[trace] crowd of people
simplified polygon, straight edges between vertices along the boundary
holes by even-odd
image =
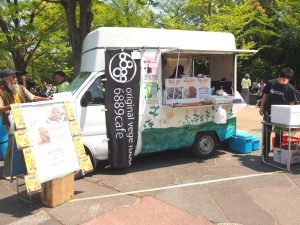
[[[264,79],[255,79],[252,83],[249,73],[246,73],[244,77],[241,82],[242,90],[241,94],[243,98],[245,103],[252,105],[256,105],[256,106],[260,107],[263,95],[263,91],[266,85],[266,83]],[[295,101],[298,103],[300,99],[300,93],[295,87],[293,84],[294,80],[293,77],[289,79],[289,83],[292,85],[295,90],[297,100]]]
[[[57,71],[53,73],[53,80],[55,84],[44,82],[42,86],[42,88],[38,87],[38,82],[33,79],[27,71],[17,72],[16,70],[15,74],[16,74],[18,84],[23,86],[24,87],[33,94],[37,96],[46,97],[51,96],[53,93],[62,92],[69,86],[69,82],[66,79],[66,74],[62,71]]]

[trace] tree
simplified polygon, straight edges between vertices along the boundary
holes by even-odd
[[[173,0],[171,1],[163,0],[161,1],[156,1],[154,7],[160,11],[161,21],[160,25],[164,27],[176,29],[182,29],[197,30],[202,29],[202,26],[206,19],[205,18],[219,13],[220,9],[224,7],[233,6],[235,1],[231,0],[187,0],[189,1],[183,0]]]
[[[84,39],[91,30],[91,27],[93,19],[92,4],[92,0],[44,0],[52,3],[58,3],[62,5],[64,9],[66,18],[67,20],[69,35],[70,42],[72,50],[72,55],[74,70],[75,74],[79,73],[80,69],[81,59],[83,44]],[[79,16],[77,17],[78,12]]]
[[[1,42],[0,47],[4,52],[9,52],[16,70],[25,70],[30,62],[45,53],[38,50],[43,41],[48,41],[50,39],[49,35],[54,33],[60,27],[63,17],[56,8],[50,6],[40,0],[35,0],[31,1],[27,0],[15,0],[13,1],[9,0],[3,1],[0,1],[0,29],[1,27],[0,38]],[[52,13],[55,13],[56,17],[51,17]]]
[[[94,8],[96,11],[97,17],[95,20],[94,27],[96,28],[100,26],[107,26],[130,27],[152,27],[156,26],[157,22],[157,16],[153,12],[150,7],[153,5],[152,1],[144,0],[109,0],[105,1],[102,1],[102,3],[97,3]]]
[[[229,32],[235,35],[237,47],[241,49],[258,49],[260,53],[253,55],[250,54],[240,55],[239,66],[241,73],[250,72],[254,78],[265,76],[259,69],[254,67],[253,64],[257,65],[261,65],[261,62],[266,62],[266,60],[260,60],[256,63],[254,63],[255,60],[261,57],[261,53],[270,49],[273,48],[272,40],[278,38],[278,34],[274,25],[274,18],[270,18],[258,0],[251,0],[243,2],[237,3],[232,6],[220,9],[218,13],[210,16],[206,16],[206,19],[203,25],[203,30]]]
[[[297,0],[282,0],[280,1],[276,0],[276,8],[279,10],[276,10],[277,18],[278,18],[276,22],[280,34],[277,42],[278,44],[278,48],[276,61],[281,68],[287,66],[292,68],[295,70],[295,74],[300,74],[300,67],[299,63],[300,57],[300,12],[299,10],[300,6],[300,2]],[[300,83],[299,82],[300,80],[298,80],[298,87]]]

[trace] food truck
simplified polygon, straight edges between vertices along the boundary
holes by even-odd
[[[234,35],[229,33],[143,28],[101,27],[88,34],[84,41],[80,73],[72,82],[68,90],[73,94],[71,100],[74,107],[75,114],[82,130],[82,137],[87,153],[91,155],[95,164],[99,160],[108,160],[113,167],[126,167],[130,166],[135,155],[175,149],[190,149],[193,154],[198,157],[209,157],[214,153],[222,141],[236,134],[235,104],[242,104],[242,98],[236,95],[237,83],[237,54],[242,53],[254,53],[256,50],[242,50],[236,49]]]

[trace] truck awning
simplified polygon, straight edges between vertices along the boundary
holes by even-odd
[[[225,50],[189,50],[175,49],[171,49],[165,50],[167,49],[162,49],[162,53],[164,53],[168,55],[177,55],[180,51],[180,55],[201,55],[205,54],[209,55],[220,54],[235,54],[252,53],[256,53],[259,51],[257,50],[245,50],[241,49]]]

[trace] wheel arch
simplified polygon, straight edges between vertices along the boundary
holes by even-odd
[[[95,169],[97,165],[97,160],[94,155],[93,151],[89,148],[91,147],[89,147],[85,144],[84,143],[84,147],[86,154],[90,156],[93,167]]]
[[[219,138],[215,130],[209,130],[207,131],[202,131],[198,132],[196,136],[192,146],[190,148],[191,153],[194,155],[199,158],[207,158],[215,154],[216,150],[219,148],[220,144]]]
[[[197,140],[197,138],[201,135],[206,135],[204,134],[212,135],[214,136],[216,140],[218,145],[220,145],[221,141],[221,140],[217,132],[215,131],[217,130],[206,130],[204,131],[200,131],[196,133],[194,141],[192,146],[194,145]]]

